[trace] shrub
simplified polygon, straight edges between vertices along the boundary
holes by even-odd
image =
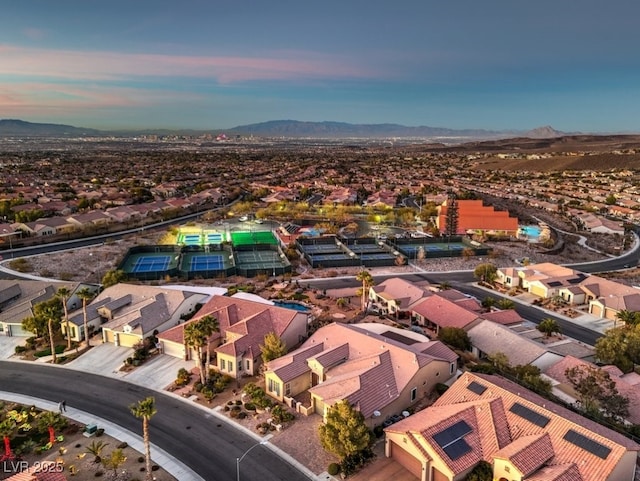
[[[45,349],[41,350],[34,353],[35,358],[36,357],[42,357],[51,355],[51,351],[50,347]],[[55,350],[56,354],[60,354],[64,352],[65,346],[63,345],[57,345],[59,346],[55,346]]]
[[[37,342],[37,338],[34,336],[30,337],[28,337],[25,341],[25,345],[27,349],[34,349],[36,346]]]
[[[121,442],[116,446],[118,450],[119,449],[124,449],[128,447],[128,443],[126,442]]]
[[[98,437],[102,436],[104,433],[104,428],[98,428],[95,435]]]
[[[249,402],[244,405],[244,408],[249,411],[255,411],[256,409],[256,405],[250,402]]]
[[[25,346],[17,345],[16,345],[14,349],[16,355],[17,354],[21,354],[25,352],[26,352],[27,348]]]
[[[242,411],[240,412],[239,412],[237,417],[240,419],[244,419],[249,415],[246,412]]]
[[[445,384],[441,383],[437,383],[434,388],[435,392],[439,395],[441,395],[445,393],[448,389],[449,387]]]
[[[290,412],[285,409],[280,405],[276,405],[271,412],[271,416],[275,423],[279,424],[291,421],[294,419],[294,415]]]
[[[327,471],[329,475],[334,476],[340,473],[340,465],[336,463],[332,463],[330,464],[329,465]]]
[[[347,456],[341,461],[340,466],[340,470],[345,476],[349,476],[355,473],[376,456],[370,448],[367,448],[363,450]]]
[[[229,412],[230,417],[233,418],[237,418],[240,412],[240,411],[233,409]]]
[[[200,382],[199,381],[194,384],[194,390],[197,392],[202,392],[205,386]]]
[[[145,462],[145,460],[144,456],[139,456],[137,459],[138,462],[141,463]]]
[[[202,393],[204,397],[207,401],[210,401],[214,399],[216,395],[215,393],[210,387],[206,386],[202,389]]]
[[[183,368],[181,368],[178,372],[175,382],[176,386],[182,387],[188,384],[191,378],[191,374],[190,373],[187,369]]]

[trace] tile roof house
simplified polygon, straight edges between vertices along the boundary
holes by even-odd
[[[433,295],[432,291],[400,278],[391,278],[371,287],[369,291],[369,300],[372,305],[378,307],[381,313],[394,315],[399,319],[408,317],[413,305],[424,298]]]
[[[542,371],[546,376],[552,379],[554,392],[560,397],[565,398],[568,394],[567,402],[575,402],[578,398],[571,384],[568,380],[565,374],[565,370],[575,367],[586,367],[606,370],[609,375],[620,395],[626,397],[629,401],[629,414],[626,420],[633,424],[640,424],[640,376],[636,373],[625,374],[614,366],[605,366],[601,368],[594,364],[577,358],[572,356],[566,356],[558,362]]]
[[[481,321],[482,314],[465,308],[457,303],[439,295],[433,295],[420,300],[411,307],[411,313],[412,317],[419,325],[423,326],[437,334],[441,328],[448,327],[459,328],[467,330],[477,323]]]
[[[516,235],[519,228],[517,217],[512,217],[508,211],[497,211],[494,207],[485,205],[482,200],[456,200],[458,212],[457,234],[465,234],[470,231],[480,231],[491,232],[502,235]],[[448,199],[438,207],[438,213],[436,224],[441,232],[445,232],[446,221],[449,209]]]
[[[197,306],[209,297],[206,294],[184,290],[166,289],[159,287],[121,283],[107,288],[92,301],[91,305],[98,306],[97,310],[103,322],[102,327],[102,336],[103,342],[109,342],[117,345],[131,347],[153,334],[156,330],[160,332],[178,324],[183,316],[194,312]]]
[[[67,481],[68,479],[64,473],[64,466],[54,461],[40,461],[22,471],[6,478],[5,481]],[[17,467],[22,463],[28,464],[26,461],[16,461],[15,463]],[[11,463],[9,460],[7,467]]]
[[[328,408],[335,403],[346,399],[362,413],[369,428],[381,424],[392,415],[397,415],[430,393],[436,383],[445,383],[455,375],[458,356],[439,341],[432,341],[420,334],[379,324],[364,324],[353,325],[333,323],[318,330],[298,349],[267,364],[265,374],[266,390],[268,394],[305,414],[316,413],[324,417]]]
[[[512,382],[499,377],[466,372],[431,406],[385,429],[386,439],[385,452],[423,481],[462,481],[481,460],[489,463],[493,470],[493,479],[501,481],[519,480],[540,481],[634,481],[639,445],[622,435],[543,398]]]
[[[68,289],[72,292],[78,287],[78,283],[68,283],[53,281],[15,280],[0,280],[0,335],[11,336],[33,336],[32,332],[23,330],[22,325],[22,320],[34,315],[33,307],[40,302],[46,301],[54,297],[58,289],[64,287]]]
[[[532,364],[543,370],[561,360],[562,356],[549,351],[541,344],[521,336],[507,327],[484,319],[467,331],[472,345],[472,353],[479,359],[490,357],[500,352],[507,355],[510,364],[514,366]]]
[[[180,324],[158,335],[159,342],[164,353],[185,359],[194,359],[194,355],[184,342],[184,329],[186,325],[208,315],[218,319],[220,332],[214,333],[210,339],[210,347],[215,358],[215,367],[220,371],[233,377],[257,374],[262,361],[260,347],[264,342],[265,335],[274,331],[288,347],[297,346],[307,335],[308,313],[240,298],[221,296],[213,296],[196,314],[192,320]]]

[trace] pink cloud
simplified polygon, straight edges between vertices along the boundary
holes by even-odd
[[[97,51],[52,50],[5,45],[0,45],[0,58],[3,73],[24,76],[49,77],[77,80],[120,80],[134,77],[147,76],[212,78],[221,83],[229,83],[253,80],[279,80],[345,78],[365,78],[380,77],[381,73],[366,66],[359,66],[347,59],[302,52],[288,52],[266,57],[210,56],[184,56],[153,54],[137,54]]]
[[[74,111],[83,111],[87,109],[145,107],[165,102],[167,97],[176,102],[185,102],[202,100],[199,95],[190,93],[161,91],[127,88],[119,88],[95,86],[82,87],[56,84],[31,82],[18,85],[11,84],[0,86],[0,103],[3,107],[3,115],[20,114],[27,112],[36,112],[44,110],[65,112]]]
[[[24,36],[32,40],[40,40],[46,37],[46,31],[41,29],[30,27],[32,28],[25,28],[23,31]]]

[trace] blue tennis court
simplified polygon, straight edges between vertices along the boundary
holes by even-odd
[[[394,259],[397,257],[389,253],[386,252],[382,253],[372,253],[362,254],[361,257],[362,260],[369,260],[390,259]]]
[[[353,244],[347,246],[350,250],[357,253],[370,252],[387,252],[379,246],[375,244]]]
[[[155,256],[153,257],[141,257],[137,259],[135,265],[132,267],[131,272],[145,272],[162,271],[167,270],[168,266],[170,262],[171,258],[170,256]]]
[[[197,255],[192,257],[190,261],[189,270],[194,271],[220,270],[224,268],[224,256],[220,255],[209,255],[205,256]]]
[[[200,234],[185,234],[184,237],[183,241],[185,245],[189,246],[196,245],[200,245],[201,243],[201,238]]]
[[[312,255],[310,256],[312,261],[315,262],[322,261],[337,260],[350,259],[350,256],[347,255],[343,253],[339,253],[341,254],[322,254]]]
[[[302,250],[306,253],[310,255],[321,254],[329,254],[334,253],[341,252],[340,248],[334,244],[324,244],[322,245],[302,245]]]
[[[222,234],[220,233],[208,233],[207,236],[207,243],[210,244],[219,244],[223,242]]]

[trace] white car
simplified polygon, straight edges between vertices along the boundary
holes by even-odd
[[[255,219],[255,223],[258,224],[262,224],[263,222],[263,220],[261,219]]]
[[[248,216],[242,216],[238,219],[242,222],[244,222],[248,221]]]

